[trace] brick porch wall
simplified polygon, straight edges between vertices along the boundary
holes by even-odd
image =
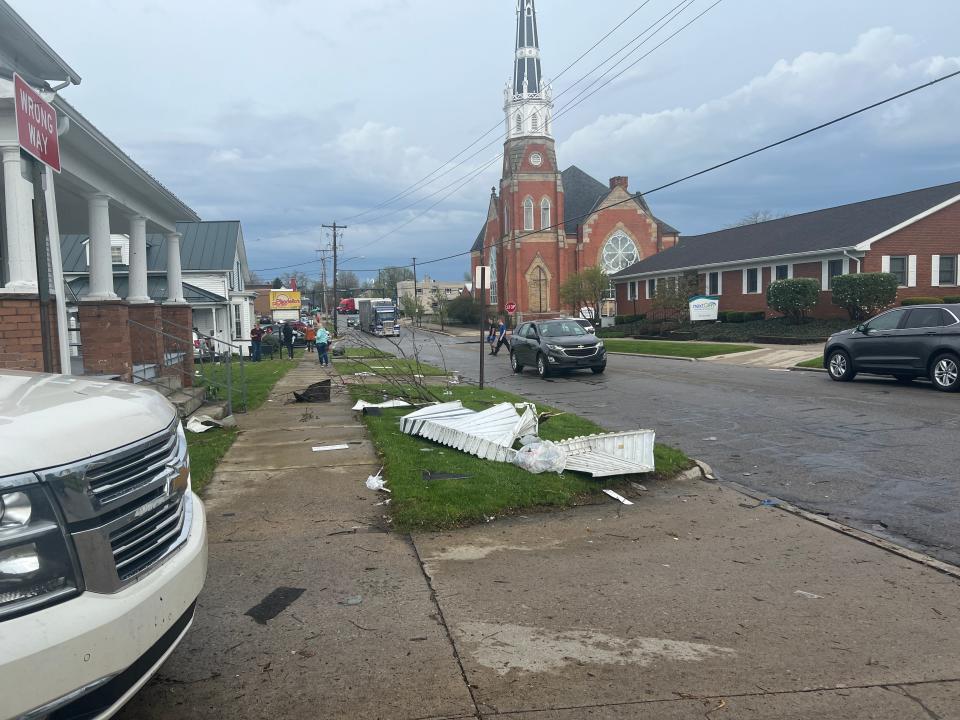
[[[164,374],[180,374],[184,388],[192,386],[194,361],[192,330],[193,326],[192,315],[192,308],[188,305],[178,305],[166,304],[161,306],[161,323],[164,334],[163,342],[167,352],[185,352],[182,362],[165,369]],[[175,336],[175,340],[166,336]]]
[[[148,304],[129,304],[130,334],[131,349],[133,362],[139,364],[153,364],[162,365],[163,357],[163,336],[159,333],[162,329],[161,314],[161,305],[152,303]]]
[[[27,370],[40,372],[44,371],[40,323],[40,300],[38,295],[0,295],[0,368]],[[61,372],[59,347],[57,336],[58,327],[55,301],[51,298],[49,305],[50,336],[49,343],[53,372]]]
[[[84,370],[86,374],[116,374],[125,382],[132,382],[133,358],[130,335],[129,316],[129,306],[126,301],[116,300],[112,301],[80,301],[78,308]]]

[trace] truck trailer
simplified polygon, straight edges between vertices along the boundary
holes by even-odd
[[[400,336],[400,327],[396,307],[391,299],[383,298],[359,298],[357,302],[360,329],[364,332],[378,336]]]

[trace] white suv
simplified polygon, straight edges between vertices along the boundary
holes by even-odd
[[[186,439],[175,409],[158,393],[129,384],[72,377],[0,370],[0,718],[106,718],[114,714],[154,673],[182,639],[190,624],[206,574],[207,546],[204,508],[191,489]]]

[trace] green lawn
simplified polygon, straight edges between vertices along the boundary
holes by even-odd
[[[244,358],[243,373],[246,383],[246,399],[248,411],[255,409],[264,403],[276,382],[291,369],[296,366],[304,353],[304,349],[294,349],[294,360],[276,356],[272,359],[265,359],[256,363]],[[226,399],[226,367],[225,363],[213,364],[208,363],[202,365],[196,364],[196,369],[200,374],[194,379],[197,385],[209,386],[208,395],[211,399]],[[233,373],[232,397],[235,411],[241,411],[243,395],[240,382],[241,372],[239,360],[235,358],[231,364]]]
[[[724,354],[743,352],[756,349],[755,347],[744,345],[716,343],[701,343],[651,340],[638,340],[614,338],[603,340],[608,351],[615,352],[660,355],[675,357],[696,358],[701,358]]]
[[[187,438],[191,464],[191,478],[194,491],[201,494],[209,482],[219,462],[233,443],[239,431],[235,428],[214,428],[199,434],[187,432]],[[256,363],[245,361],[244,369],[247,385],[247,401],[248,411],[256,409],[264,403],[277,381],[298,364],[298,360],[303,354],[303,350],[295,350],[295,360],[281,359],[266,360]],[[225,366],[209,365],[203,369],[207,383],[212,378],[219,382],[224,382],[225,374]],[[241,392],[238,385],[234,387],[235,410],[240,410]],[[235,383],[239,375],[239,360],[233,363]],[[225,391],[221,391],[217,394],[225,395]]]
[[[809,360],[797,363],[796,367],[814,368],[818,368],[823,369],[823,358],[819,356]]]
[[[379,358],[394,357],[390,353],[371,347],[344,347],[344,356],[338,356],[333,359],[338,359],[342,357],[349,358]]]
[[[419,374],[425,376],[438,376],[447,374],[444,370],[422,362],[418,364],[415,360],[389,357],[369,358],[358,361],[335,359],[335,368],[342,375],[351,375],[362,372],[369,372],[377,374],[403,375],[408,374]]]
[[[574,472],[532,474],[508,464],[491,462],[400,432],[398,420],[408,409],[384,409],[382,415],[364,417],[383,462],[387,485],[392,491],[390,509],[394,527],[401,530],[432,530],[462,526],[482,522],[488,517],[580,504],[599,493],[601,488],[623,485],[626,478],[595,479]],[[555,440],[603,431],[598,425],[575,415],[564,413],[541,424],[540,433],[543,438]],[[480,410],[499,402],[522,402],[523,398],[498,390],[456,386],[444,400],[462,400],[467,407]],[[656,477],[670,477],[693,464],[679,449],[656,445]],[[351,386],[353,397],[377,401],[383,399],[383,386]],[[425,481],[422,476],[424,470],[468,475],[469,479]],[[643,475],[633,478],[642,482],[652,475]],[[551,409],[538,404],[539,412]]]

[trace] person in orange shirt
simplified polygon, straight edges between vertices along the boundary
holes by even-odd
[[[305,331],[306,349],[308,353],[312,352],[314,348],[317,334],[316,328],[312,326],[308,326]]]

